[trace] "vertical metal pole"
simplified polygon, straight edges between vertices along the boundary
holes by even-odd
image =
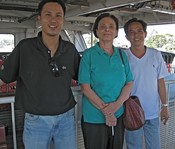
[[[91,46],[93,46],[93,31],[91,31]]]
[[[17,149],[16,134],[16,130],[15,123],[15,113],[14,106],[14,102],[11,102],[11,107],[12,121],[12,127],[13,135],[13,139],[14,149]]]
[[[76,146],[78,149],[78,125],[77,112],[77,104],[76,104],[74,109],[75,113],[75,122],[76,136]],[[74,96],[74,97],[77,102],[77,99],[75,95]]]
[[[166,138],[165,142],[164,147],[166,149],[167,145],[167,141],[168,131],[168,125],[165,125],[165,140]],[[167,92],[167,103],[169,103],[170,93],[170,84],[166,84],[168,85]]]

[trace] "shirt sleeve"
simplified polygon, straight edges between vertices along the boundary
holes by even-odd
[[[158,61],[158,65],[159,63],[158,68],[158,79],[164,78],[165,77],[169,75],[168,72],[168,68],[167,70],[166,64],[162,56],[160,51],[158,51],[157,53]]]
[[[78,80],[78,73],[80,60],[81,59],[80,55],[75,47],[74,61],[74,68],[75,74],[73,78],[74,80]]]
[[[125,66],[124,64],[125,68],[126,79],[126,83],[133,81],[133,77],[130,67],[129,62],[127,58],[126,53],[122,51],[122,53],[124,60],[124,62]]]
[[[20,51],[20,43],[19,43],[8,57],[4,62],[0,69],[0,80],[1,78],[3,82],[8,83],[16,81],[19,73],[19,59],[20,55],[19,57]]]
[[[85,52],[84,52],[82,57],[80,61],[79,72],[78,79],[78,83],[81,84],[90,84],[90,57],[89,53]]]

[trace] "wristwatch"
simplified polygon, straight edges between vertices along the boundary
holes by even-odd
[[[167,102],[166,104],[161,104],[161,107],[168,107],[168,106]]]

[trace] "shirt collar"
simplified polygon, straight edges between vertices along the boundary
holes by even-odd
[[[37,40],[37,46],[39,50],[42,49],[46,49],[48,52],[48,49],[45,45],[42,40],[42,31],[38,33]],[[59,38],[59,45],[57,51],[59,51],[59,53],[64,53],[66,49],[65,48],[64,43],[63,45],[63,41],[60,35]]]
[[[106,54],[106,53],[101,47],[100,49],[99,42],[98,42],[94,45],[96,46],[94,46],[98,53],[102,55],[102,54]],[[118,48],[114,46],[113,47],[114,51],[113,55],[118,55],[119,53]]]

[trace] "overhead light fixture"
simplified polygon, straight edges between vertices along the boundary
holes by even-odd
[[[0,22],[15,22],[15,18],[6,16],[1,16],[0,18]]]
[[[157,12],[167,14],[175,15],[175,11],[166,9],[158,8],[152,10],[155,12]]]
[[[70,22],[74,25],[81,26],[86,26],[86,27],[90,26],[90,23],[82,21],[72,21]]]

